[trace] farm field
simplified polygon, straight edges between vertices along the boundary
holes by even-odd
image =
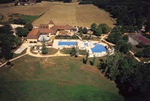
[[[100,9],[95,6],[91,4],[85,5],[78,5],[78,3],[64,3],[66,4],[59,2],[54,2],[52,7],[42,16],[34,21],[33,24],[34,25],[36,26],[42,23],[46,24],[47,22],[48,24],[49,20],[53,20],[55,24],[59,24],[61,25],[67,24],[71,25],[76,26],[91,27],[89,26],[93,23],[101,24],[99,23],[105,23],[109,25],[111,27],[113,27],[115,22],[115,19],[111,18],[108,12],[105,11]]]
[[[10,5],[6,7],[1,7],[0,10],[0,14],[4,15],[4,17],[3,21],[7,21],[8,19],[7,15],[14,13],[16,13],[26,15],[37,15],[38,16],[42,14],[52,7],[53,5],[49,2],[41,2],[43,3],[38,3],[35,5],[21,6],[9,6],[13,4],[10,3]],[[3,6],[5,4],[1,4],[0,6]]]
[[[1,7],[0,14],[4,15],[2,22],[3,21],[7,21],[8,19],[8,15],[12,14],[13,13],[23,14],[24,15],[38,16],[42,15],[32,23],[34,26],[38,26],[40,24],[46,24],[51,20],[53,20],[55,24],[63,25],[68,24],[73,26],[77,26],[90,27],[91,24],[94,23],[100,24],[101,23],[105,23],[109,25],[110,27],[114,27],[115,19],[111,18],[108,12],[105,11],[91,4],[85,5],[78,5],[78,3],[76,2],[71,3],[55,2],[48,2],[44,1],[40,3],[35,4],[37,5],[19,6],[15,6]]]
[[[27,55],[13,62],[14,66],[10,68],[0,68],[0,81],[1,79],[0,87],[1,93],[0,100],[5,101],[10,101],[8,100],[17,101],[70,101],[103,101],[123,101],[123,97],[118,94],[118,90],[113,82],[105,78],[102,74],[95,71],[88,71],[91,70],[96,70],[96,67],[92,66],[89,65],[89,63],[86,65],[82,63],[82,58],[80,57],[76,58],[72,57],[64,57],[42,58],[35,58]],[[87,69],[89,70],[84,70]]]

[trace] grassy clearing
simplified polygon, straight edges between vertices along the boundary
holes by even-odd
[[[137,47],[132,45],[131,51],[135,53],[136,53],[142,50],[141,48],[137,48]]]
[[[79,50],[79,54],[84,55],[86,55],[86,50]]]
[[[123,101],[123,99],[119,94],[118,96],[118,91],[113,82],[111,82],[104,77],[101,76],[95,73],[88,71],[83,70],[79,69],[84,66],[84,67],[97,68],[92,66],[83,64],[82,62],[82,58],[66,57],[58,57],[48,58],[46,62],[44,58],[36,58],[28,56],[25,56],[13,62],[14,66],[11,68],[0,68],[0,74],[1,84],[0,82],[1,90],[1,95],[0,99],[6,101],[10,100],[19,101],[51,101],[57,100],[58,101],[78,101],[76,100],[82,101],[86,100],[87,101]]]
[[[21,17],[25,22],[30,23],[31,23],[39,17],[40,16],[32,16],[26,15],[22,15]]]
[[[62,53],[65,54],[70,54],[70,53],[72,49],[73,48],[65,48],[59,51]]]
[[[108,12],[104,11],[105,10],[100,9],[93,5],[79,5],[76,3],[66,3],[56,2],[51,5],[53,5],[44,15],[37,19],[33,22],[33,25],[37,25],[36,26],[42,23],[45,24],[47,24],[48,23],[50,19],[54,21],[55,24],[58,24],[63,25],[68,24],[73,26],[77,26],[90,27],[91,24],[94,23],[100,24],[101,23],[105,23],[109,25],[110,27],[114,27],[115,19],[111,18]]]
[[[53,6],[51,2],[48,2],[42,1],[42,3],[38,3],[35,5],[21,6],[11,6],[7,8],[1,8],[0,12],[3,16],[4,14],[5,19],[4,17],[3,21],[8,21],[8,17],[7,14],[17,13],[20,14],[27,15],[31,15],[36,16],[34,15],[38,16],[42,14],[51,8],[53,7],[51,6]]]
[[[58,50],[54,48],[48,48],[48,53],[45,55],[51,55],[57,53]],[[42,53],[42,55],[43,55],[43,54]]]
[[[60,51],[60,52],[64,54],[70,54],[70,53],[72,50],[72,48],[65,48]],[[79,54],[82,55],[86,55],[86,50],[79,50]]]

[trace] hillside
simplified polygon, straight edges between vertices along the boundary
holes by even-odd
[[[89,5],[78,5],[78,3],[64,3],[66,4],[59,2],[54,2],[50,5],[53,6],[42,16],[33,22],[33,25],[37,25],[36,26],[42,23],[47,24],[45,23],[49,23],[47,22],[52,19],[55,22],[53,23],[60,24],[67,24],[75,26],[80,26],[89,27],[93,22],[94,24],[94,22],[98,24],[102,23],[106,23],[107,24],[111,27],[113,27],[113,25],[115,22],[115,20],[110,17],[109,13],[108,13],[103,10],[102,10],[91,4]]]

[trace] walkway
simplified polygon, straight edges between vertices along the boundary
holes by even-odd
[[[24,56],[28,54],[26,53],[24,54],[19,56],[9,60],[9,62],[11,62]],[[1,65],[0,64],[0,68],[7,64],[8,61],[6,62]]]
[[[64,56],[70,56],[70,54],[62,54],[58,49],[57,53],[56,53],[52,55],[42,55],[38,53],[39,54],[35,54],[31,53],[30,48],[29,46],[26,53],[31,56],[36,57],[51,57]],[[80,57],[84,57],[84,55],[79,55]]]
[[[75,34],[81,41],[82,39],[79,35]]]

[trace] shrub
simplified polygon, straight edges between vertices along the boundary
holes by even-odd
[[[145,43],[141,42],[140,41],[136,47],[140,48],[144,48],[145,47]]]
[[[146,48],[142,50],[144,55],[144,57],[148,57],[149,59],[150,55],[150,47],[149,47],[147,48]]]
[[[88,31],[86,27],[85,26],[82,30],[83,33],[86,34],[87,34]]]
[[[135,56],[140,58],[141,57],[144,55],[142,51],[138,52],[135,54]]]

